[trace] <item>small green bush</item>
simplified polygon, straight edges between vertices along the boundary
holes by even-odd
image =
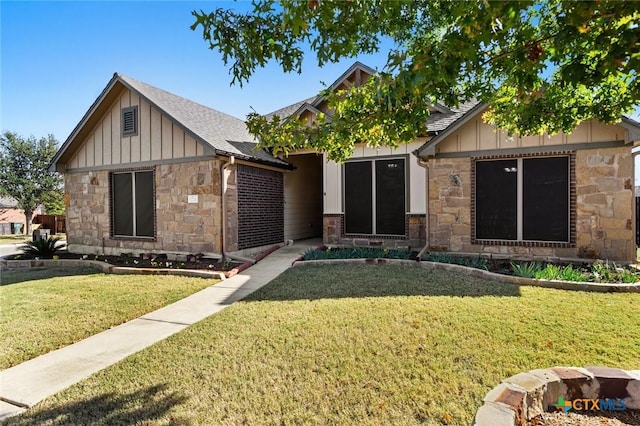
[[[514,275],[521,277],[528,278],[537,278],[536,276],[542,269],[542,265],[536,261],[524,263],[519,263],[511,261],[511,267]]]
[[[399,250],[374,247],[355,247],[353,248],[328,248],[325,250],[318,250],[311,248],[306,251],[303,256],[304,260],[316,260],[339,259],[383,258],[394,259],[409,259],[412,253],[408,250]]]
[[[454,264],[471,267],[479,269],[488,270],[489,268],[489,264],[488,260],[479,256],[474,257],[458,256],[453,256],[448,253],[434,253],[429,253],[420,260],[442,263]]]
[[[64,248],[65,244],[57,244],[62,239],[59,237],[50,237],[46,239],[38,239],[35,241],[31,241],[27,242],[24,246],[20,247],[20,250],[25,253],[39,258],[51,258],[62,249]]]
[[[591,267],[591,273],[595,282],[622,283],[634,283],[640,281],[640,272],[625,268],[619,268],[615,263],[609,264],[609,262],[595,261]]]
[[[569,281],[580,282],[588,281],[588,274],[579,268],[571,265],[568,265],[561,269],[560,274],[561,278],[560,279],[565,281]]]
[[[434,262],[445,263],[453,263],[453,257],[448,253],[439,253],[435,252],[437,253],[428,253],[427,256],[422,259],[423,260]]]
[[[534,278],[538,279],[557,280],[561,280],[561,266],[548,263],[543,268],[536,272]]]

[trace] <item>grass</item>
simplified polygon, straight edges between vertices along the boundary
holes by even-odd
[[[28,237],[26,235],[22,234],[14,234],[10,235],[0,235],[0,245],[22,243],[28,241]]]
[[[9,235],[0,235],[0,245],[9,244],[14,244],[23,243],[31,240],[31,236],[24,234],[11,234]],[[62,233],[58,233],[60,234],[51,235],[51,237],[59,237],[62,239],[66,239],[66,234]]]
[[[42,402],[20,417],[9,419],[7,424],[101,424],[124,423],[157,424],[454,424],[469,424],[487,391],[505,378],[518,372],[558,365],[604,365],[637,370],[640,328],[640,294],[609,294],[563,291],[533,287],[521,287],[477,279],[468,275],[391,265],[329,265],[294,267],[246,299]]]
[[[195,278],[134,275],[109,275],[82,268],[57,268],[53,269],[34,269],[14,271],[2,271],[0,277],[0,298],[2,305],[0,318],[0,370],[72,343],[171,303],[215,283],[215,281]]]

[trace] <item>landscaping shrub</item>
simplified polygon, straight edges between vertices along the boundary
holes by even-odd
[[[629,283],[640,282],[640,272],[625,268],[616,267],[618,266],[614,263],[610,264],[608,262],[596,261],[591,265],[591,274],[595,282],[608,282]]]
[[[50,237],[46,239],[38,239],[35,241],[29,241],[23,246],[19,249],[26,254],[28,254],[38,258],[51,258],[62,249],[64,248],[65,244],[57,244],[62,239],[59,237]]]
[[[400,250],[372,247],[355,247],[353,248],[328,248],[325,250],[320,250],[309,248],[303,255],[304,260],[317,260],[340,259],[382,258],[393,259],[409,259],[412,253],[408,250]]]
[[[631,269],[616,267],[615,263],[610,265],[608,262],[597,261],[592,264],[590,268],[583,268],[572,265],[563,266],[549,263],[543,265],[536,261],[524,263],[511,262],[511,267],[514,275],[528,278],[582,282],[619,283],[634,283],[640,281],[640,273]]]
[[[513,262],[512,260],[511,265],[513,273],[516,276],[527,278],[535,278],[537,273],[542,269],[542,267],[539,262],[535,261],[533,262],[521,263]]]
[[[474,257],[458,256],[453,256],[448,253],[430,253],[421,260],[424,260],[434,262],[454,264],[471,267],[479,269],[488,270],[489,268],[489,261],[485,258],[478,256]]]

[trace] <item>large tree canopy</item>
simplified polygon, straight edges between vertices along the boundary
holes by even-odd
[[[453,106],[472,97],[490,105],[484,119],[511,133],[530,134],[569,132],[582,121],[595,118],[605,122],[618,122],[640,99],[638,76],[640,61],[640,2],[609,1],[579,2],[557,0],[523,1],[354,0],[350,1],[312,0],[297,1],[253,0],[252,10],[246,13],[220,8],[210,13],[193,11],[196,20],[191,29],[201,28],[209,47],[221,51],[224,64],[229,65],[233,83],[244,83],[261,67],[272,61],[279,63],[285,72],[300,72],[305,52],[314,52],[319,66],[345,58],[378,51],[384,40],[391,40],[393,46],[383,69],[363,86],[336,93],[325,93],[333,112],[331,117],[320,116],[313,127],[278,116],[268,120],[257,114],[249,114],[247,122],[249,130],[260,139],[261,144],[278,152],[303,147],[314,147],[339,160],[349,157],[356,142],[394,146],[426,132],[425,124],[430,104],[437,101]]]
[[[17,201],[17,207],[25,211],[27,233],[30,233],[30,224],[33,213],[37,207],[43,204],[49,204],[56,198],[60,198],[54,193],[61,193],[62,177],[56,172],[47,170],[49,163],[57,151],[57,141],[51,134],[46,138],[37,139],[32,136],[26,139],[12,132],[6,131],[0,137],[0,195],[10,196]]]

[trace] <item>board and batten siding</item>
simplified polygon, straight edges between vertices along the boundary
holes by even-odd
[[[407,144],[402,144],[395,148],[386,147],[372,148],[363,144],[357,145],[350,159],[373,159],[377,157],[387,157],[402,156],[406,158],[406,165],[408,173],[408,213],[415,214],[426,214],[426,178],[425,169],[418,164],[416,158],[411,152],[422,146],[427,138],[421,138]],[[324,214],[336,214],[343,213],[343,166],[328,159],[325,153],[323,159],[323,172]]]
[[[607,142],[625,140],[628,131],[621,126],[604,124],[596,120],[592,120],[583,122],[569,134],[561,132],[553,136],[543,135],[523,136],[515,135],[511,138],[505,131],[496,131],[494,126],[488,124],[482,120],[482,114],[478,114],[475,118],[470,120],[438,144],[436,148],[436,154],[480,151],[484,150],[507,149],[552,146],[556,147],[569,144],[583,143]]]
[[[155,108],[139,95],[126,89],[99,122],[91,131],[66,166],[68,170],[81,168],[131,164],[142,162],[166,160],[201,156],[204,152],[203,146],[168,117]],[[121,109],[131,106],[138,106],[138,133],[133,136],[122,137],[121,122]]]

